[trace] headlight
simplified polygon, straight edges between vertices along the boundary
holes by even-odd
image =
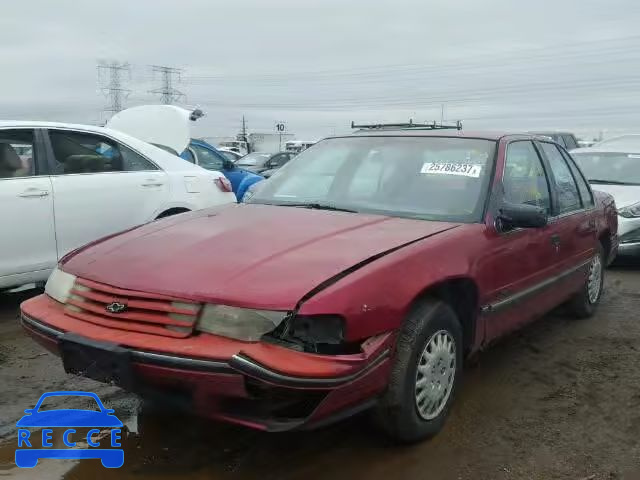
[[[618,209],[618,214],[626,218],[633,218],[640,217],[640,202],[629,206]]]
[[[76,276],[67,273],[56,267],[48,278],[45,288],[45,292],[48,296],[61,303],[66,303],[69,297],[72,288],[76,280]]]
[[[196,329],[200,331],[213,334],[245,341],[258,341],[265,334],[275,329],[282,321],[287,316],[287,312],[277,311],[256,310],[233,307],[222,305],[206,305],[201,314],[197,324]]]

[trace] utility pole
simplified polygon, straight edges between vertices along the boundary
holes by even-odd
[[[247,153],[253,153],[250,151],[250,147],[247,135],[246,122],[244,114],[242,117],[242,127],[239,140],[244,141],[246,144],[247,149]]]
[[[151,66],[153,74],[157,73],[160,74],[161,87],[149,91],[149,93],[160,95],[160,102],[163,104],[169,105],[180,99],[185,97],[184,93],[174,88],[174,78],[177,78],[178,83],[183,70],[181,69],[171,67],[155,65]]]
[[[130,65],[127,63],[121,63],[113,61],[110,62],[100,61],[97,66],[98,74],[98,86],[108,99],[109,103],[104,107],[103,112],[110,116],[122,110],[123,108],[123,100],[127,98],[132,90],[125,88],[125,74],[130,80]]]

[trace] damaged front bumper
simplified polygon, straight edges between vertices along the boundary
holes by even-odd
[[[301,352],[262,342],[249,343],[212,335],[202,334],[187,338],[171,338],[106,328],[66,316],[62,305],[43,295],[23,303],[21,319],[23,327],[40,343],[57,355],[62,356],[66,371],[79,372],[70,365],[69,344],[73,351],[91,355],[94,370],[100,357],[103,365],[115,365],[122,370],[113,377],[120,386],[145,396],[162,397],[195,414],[265,430],[278,431],[319,426],[350,415],[373,405],[378,395],[386,388],[391,368],[390,357],[396,334],[388,333],[364,341],[360,353],[344,355],[322,355]],[[108,377],[96,376],[90,368],[81,373],[103,381]]]

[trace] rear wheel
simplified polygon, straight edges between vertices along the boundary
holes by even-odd
[[[599,247],[590,263],[587,278],[582,288],[568,303],[568,309],[570,314],[578,318],[587,318],[594,314],[603,292],[604,286],[605,263],[604,250],[600,244]]]
[[[451,407],[462,372],[462,332],[459,321],[451,308],[443,302],[435,299],[428,299],[420,302],[408,316],[399,335],[396,354],[388,388],[375,412],[378,425],[396,441],[408,443],[417,441],[433,436],[441,430]]]
[[[156,219],[160,219],[179,214],[189,212],[189,210],[184,208],[173,208],[168,210],[167,210],[158,215]]]

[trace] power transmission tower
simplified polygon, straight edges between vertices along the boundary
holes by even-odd
[[[184,93],[174,88],[174,78],[176,78],[179,83],[183,70],[181,69],[171,67],[152,65],[152,72],[160,74],[161,86],[158,88],[149,91],[149,93],[160,95],[160,102],[163,104],[169,105],[182,98],[186,97]]]
[[[125,88],[125,82],[130,79],[130,65],[127,63],[121,63],[113,61],[110,62],[100,61],[97,66],[98,72],[98,81],[99,87],[104,94],[108,98],[109,102],[103,110],[109,116],[115,114],[123,109],[123,100],[127,98],[132,90]]]

